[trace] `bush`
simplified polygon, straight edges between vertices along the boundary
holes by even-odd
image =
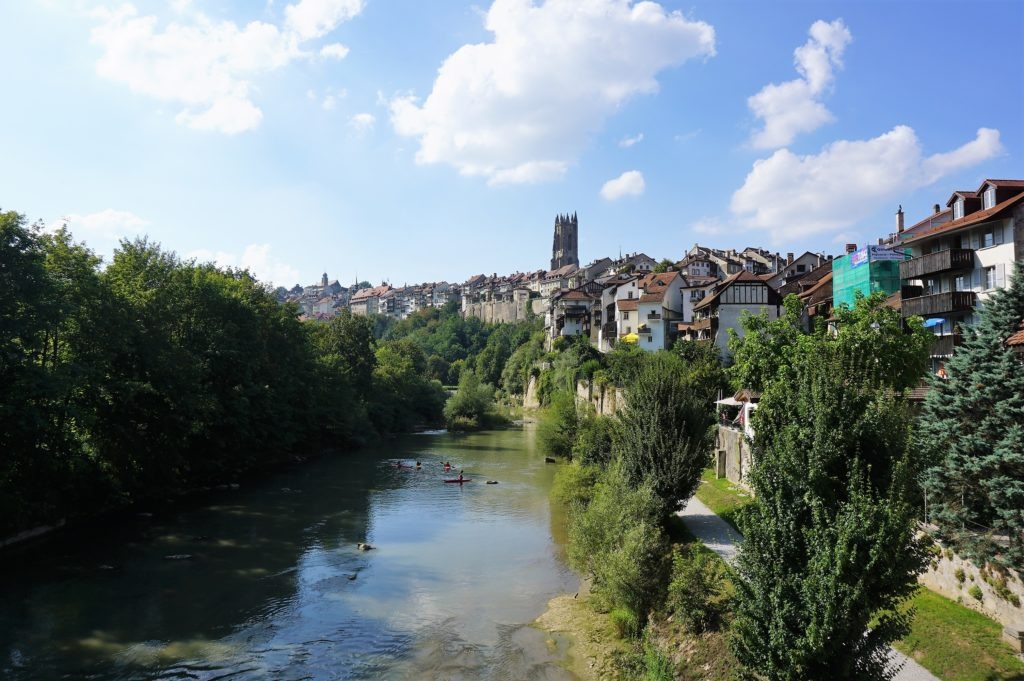
[[[618,607],[612,609],[608,615],[620,638],[635,638],[640,635],[641,627],[640,619],[635,612],[626,607]]]
[[[482,383],[473,370],[465,369],[461,374],[457,391],[445,403],[443,413],[449,428],[453,430],[463,430],[489,426],[501,420],[495,410],[494,389],[491,385]]]
[[[716,556],[703,549],[690,547],[676,552],[673,556],[672,576],[668,588],[667,609],[690,630],[698,633],[716,628],[727,606],[725,582],[726,570],[721,560]]]
[[[667,541],[660,525],[662,505],[648,485],[634,487],[626,481],[620,464],[614,463],[602,473],[588,506],[579,508],[571,515],[567,551],[570,562],[575,568],[591,577],[593,581],[592,594],[596,605],[603,608],[626,607],[637,613],[646,613],[654,604],[662,601],[666,576]]]
[[[552,396],[549,407],[542,416],[538,427],[537,438],[542,450],[547,454],[564,458],[571,458],[573,445],[575,441],[578,424],[578,420],[574,395],[566,391],[559,391]]]
[[[643,644],[643,653],[644,671],[642,677],[643,681],[674,681],[675,677],[673,665],[670,659],[653,643],[646,638]]]
[[[579,510],[585,508],[590,502],[594,495],[596,485],[602,473],[597,466],[583,464],[581,465],[569,465],[560,467],[554,478],[551,495],[555,501],[562,504],[568,508]]]
[[[983,594],[979,586],[976,584],[971,586],[968,590],[968,594],[980,602],[983,600]]]
[[[580,420],[577,429],[575,441],[572,446],[571,455],[573,459],[582,463],[602,465],[607,464],[611,459],[611,455],[615,421],[610,418],[592,414]]]

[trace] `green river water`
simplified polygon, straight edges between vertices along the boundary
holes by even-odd
[[[0,678],[11,679],[565,679],[566,641],[529,626],[553,595],[577,589],[578,580],[562,560],[561,519],[553,516],[548,494],[555,466],[545,465],[528,427],[464,435],[441,433],[407,436],[379,448],[327,457],[162,513],[158,510],[0,554]],[[442,461],[464,469],[468,485],[445,484]],[[422,461],[423,470],[395,469],[393,460]],[[355,548],[363,540],[378,548],[364,553]]]

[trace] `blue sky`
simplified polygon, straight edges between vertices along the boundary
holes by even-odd
[[[957,189],[975,189],[984,178],[1024,178],[1024,2],[631,2],[624,0],[506,0],[481,4],[403,0],[191,0],[115,2],[25,0],[0,6],[0,153],[0,206],[54,226],[66,217],[74,235],[107,256],[121,237],[145,233],[181,255],[251,267],[258,277],[287,285],[314,282],[325,268],[332,278],[400,284],[546,267],[556,213],[578,212],[582,261],[632,250],[675,259],[696,242],[722,248],[758,245],[780,251],[841,251],[844,242],[864,243],[889,233],[898,203],[914,223]]]

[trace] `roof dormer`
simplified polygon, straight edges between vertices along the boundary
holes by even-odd
[[[947,202],[947,207],[951,207],[953,212],[953,220],[957,220],[962,218],[981,209],[979,196],[977,192],[969,191],[955,191]]]
[[[1024,180],[1014,180],[986,179],[979,188],[975,194],[979,199],[981,205],[981,209],[985,210],[993,208],[998,204],[1024,192]]]

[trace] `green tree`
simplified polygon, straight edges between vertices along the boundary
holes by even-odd
[[[474,428],[493,424],[495,415],[494,388],[489,384],[483,383],[477,375],[471,370],[465,370],[461,374],[457,391],[446,402],[444,408],[444,416],[449,428]]]
[[[565,458],[571,457],[579,426],[579,416],[575,399],[575,391],[562,390],[554,393],[551,397],[548,405],[541,417],[537,432],[537,438],[542,450],[549,455]]]
[[[696,379],[692,367],[670,353],[655,353],[645,364],[634,382],[627,388],[625,408],[620,412],[614,447],[615,454],[623,463],[623,471],[631,485],[648,482],[667,510],[674,510],[678,504],[690,498],[699,483],[702,470],[710,462],[713,416],[712,407],[715,389]]]
[[[921,415],[918,440],[932,463],[922,478],[928,501],[929,520],[937,525],[942,538],[958,547],[963,553],[982,562],[991,561],[1016,569],[1024,569],[1024,367],[1018,354],[1004,344],[1024,320],[1024,266],[1018,263],[1009,289],[998,291],[979,309],[977,327],[965,331],[963,344],[945,366],[949,380],[934,378]]]
[[[655,265],[652,271],[654,274],[664,273],[674,269],[676,264],[670,259],[664,258]]]
[[[769,381],[755,418],[754,465],[749,478],[757,496],[741,521],[745,537],[738,564],[734,649],[739,659],[756,678],[786,680],[829,678],[852,679],[891,679],[887,658],[889,644],[907,633],[910,615],[898,607],[916,590],[916,576],[924,566],[924,553],[915,538],[916,506],[911,502],[914,471],[910,443],[910,415],[902,398],[874,372],[874,357],[863,357],[859,365],[851,364],[841,346],[823,341],[794,355],[790,380]]]
[[[784,309],[781,316],[773,320],[768,319],[767,313],[752,315],[744,312],[739,320],[745,335],[739,336],[734,329],[729,329],[729,347],[731,355],[731,364],[727,371],[736,389],[745,388],[759,392],[763,391],[780,370],[791,365],[793,356],[804,335],[801,326],[802,304],[796,296],[791,294],[784,299]]]

